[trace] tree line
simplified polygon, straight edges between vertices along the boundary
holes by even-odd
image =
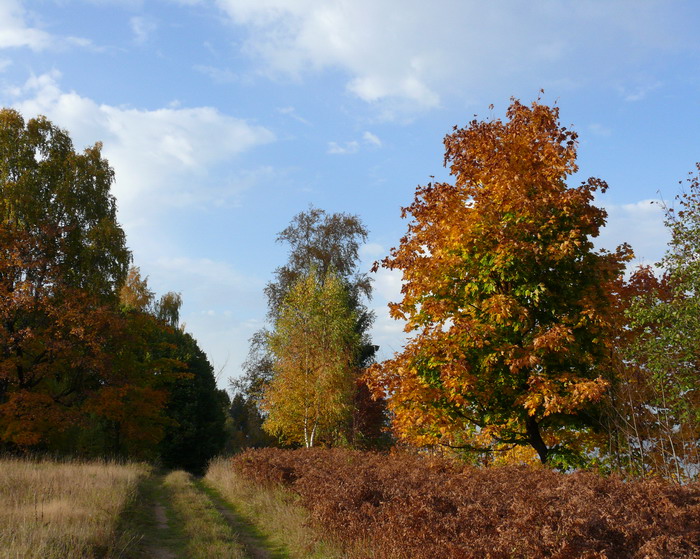
[[[690,175],[676,208],[665,208],[671,243],[657,270],[644,266],[624,276],[633,251],[626,243],[613,251],[596,250],[593,242],[606,222],[607,212],[593,204],[595,194],[607,190],[605,181],[593,177],[574,187],[566,183],[576,171],[577,134],[560,124],[558,108],[535,101],[529,106],[513,100],[504,119],[474,120],[445,137],[445,162],[454,180],[420,186],[402,216],[409,219],[407,233],[388,256],[373,266],[402,272],[401,301],[390,303],[390,315],[405,322],[410,341],[392,358],[378,364],[371,336],[371,276],[360,271],[358,250],[369,234],[360,217],[311,207],[295,216],[276,239],[290,248],[288,258],[264,289],[268,302],[267,326],[253,336],[243,375],[232,382],[233,398],[216,388],[212,367],[192,336],[179,326],[180,294],[169,293],[157,298],[132,262],[110,189],[114,175],[97,144],[77,154],[68,135],[42,117],[25,122],[15,110],[0,113],[0,450],[138,457],[199,471],[216,452],[263,446],[345,446],[377,450],[396,444],[453,455],[477,464],[539,462],[562,469],[589,468],[635,476],[657,475],[678,481],[696,478],[700,469],[699,303],[700,175]]]
[[[285,445],[387,445],[393,442],[454,455],[479,464],[538,462],[563,469],[588,468],[634,476],[660,476],[678,481],[697,478],[700,467],[699,299],[700,295],[700,178],[691,174],[677,209],[665,208],[671,241],[657,273],[649,266],[624,274],[634,252],[626,243],[612,251],[596,250],[593,243],[607,219],[607,212],[593,203],[595,194],[607,190],[605,181],[593,177],[572,188],[566,182],[576,171],[577,134],[560,124],[558,108],[535,101],[529,106],[513,99],[504,119],[475,120],[445,137],[445,161],[455,182],[434,182],[417,188],[413,203],[401,211],[409,221],[407,233],[390,255],[373,266],[402,271],[402,300],[390,304],[391,317],[405,321],[410,340],[393,358],[374,364],[375,348],[367,336],[372,318],[363,301],[372,293],[368,277],[357,272],[357,250],[368,234],[358,217],[312,209],[297,215],[277,239],[290,245],[289,263],[278,269],[267,288],[269,328],[254,335],[244,377],[233,382],[237,401],[254,420],[259,438],[244,443],[261,447],[266,433]],[[368,436],[353,432],[353,414],[367,413],[367,402],[373,402]]]
[[[13,109],[0,110],[0,451],[86,456],[106,456],[158,460],[165,466],[201,471],[211,457],[222,449],[225,442],[225,414],[229,396],[217,389],[212,367],[194,338],[179,327],[180,294],[170,292],[157,299],[133,263],[124,232],[116,219],[116,202],[110,190],[114,175],[98,144],[77,153],[68,134],[42,117],[26,121]]]

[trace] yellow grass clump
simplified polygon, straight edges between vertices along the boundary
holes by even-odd
[[[211,462],[204,482],[217,491],[226,501],[232,505],[240,516],[258,528],[272,545],[285,549],[290,559],[348,559],[357,555],[342,549],[312,527],[308,511],[298,504],[296,496],[282,488],[264,487],[244,477],[233,469],[231,459],[217,458]]]
[[[150,472],[146,464],[119,464],[105,461],[83,462],[56,462],[45,460],[10,459],[0,459],[0,559],[64,559],[102,557],[119,557],[130,542],[116,534],[121,513],[136,495],[139,481]]]

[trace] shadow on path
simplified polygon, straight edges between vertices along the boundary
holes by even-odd
[[[247,554],[252,559],[288,559],[289,555],[283,547],[270,541],[269,538],[237,512],[235,508],[219,494],[217,490],[201,480],[197,480],[194,485],[207,495],[218,511],[235,531]]]

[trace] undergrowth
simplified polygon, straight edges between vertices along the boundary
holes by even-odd
[[[681,487],[657,481],[625,482],[588,473],[561,474],[549,470],[524,467],[474,468],[442,460],[413,455],[367,453],[334,449],[287,450],[267,449],[246,452],[233,459],[233,468],[241,475],[267,487],[282,486],[294,493],[319,528],[326,531],[350,549],[360,542],[367,546],[366,556],[378,559],[436,559],[544,557],[555,559],[588,558],[689,559],[700,558],[700,483]]]

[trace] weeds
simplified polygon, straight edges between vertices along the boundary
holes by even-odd
[[[349,549],[364,541],[367,558],[396,559],[548,557],[553,559],[592,558],[700,559],[700,483],[681,487],[656,481],[626,483],[614,478],[603,478],[590,473],[562,474],[545,469],[510,467],[480,469],[414,455],[361,453],[352,451],[315,449],[292,451],[268,449],[244,452],[232,461],[237,474],[269,487],[282,485],[306,507],[317,526],[336,537]]]
[[[135,497],[139,481],[150,472],[144,464],[119,464],[101,461],[91,462],[70,462],[32,461],[17,459],[2,459],[0,465],[0,559],[82,559],[96,557],[105,558],[120,557],[133,543],[127,535],[117,536],[120,514]]]

